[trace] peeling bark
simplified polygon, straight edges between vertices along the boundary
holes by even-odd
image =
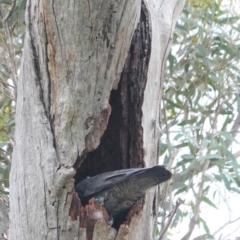
[[[109,217],[104,207],[100,204],[96,203],[94,199],[92,199],[88,202],[90,203],[84,207],[81,207],[80,210],[80,228],[86,228],[87,240],[91,240],[93,238],[94,232],[95,231],[96,232],[100,231],[95,229],[99,227],[97,226],[95,226],[98,220],[103,220],[105,221],[101,221],[101,227],[103,224],[104,228],[109,228],[109,231],[111,228],[108,224]]]
[[[107,219],[101,206],[83,208],[74,191],[74,184],[87,176],[122,168],[148,166],[157,164],[157,144],[159,132],[159,108],[165,60],[170,46],[173,29],[185,0],[158,1],[146,0],[144,2],[132,0],[120,1],[111,0],[101,1],[60,1],[29,0],[27,4],[26,21],[27,27],[18,88],[16,119],[15,145],[10,180],[10,240],[39,239],[121,239],[151,239],[153,222],[156,217],[152,214],[153,192],[147,193],[145,204],[138,205],[132,209],[126,222],[122,224],[117,232],[106,223]],[[85,222],[91,211],[99,210],[103,211],[103,219],[94,221],[89,234],[89,223]]]

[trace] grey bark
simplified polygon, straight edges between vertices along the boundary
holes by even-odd
[[[26,19],[27,27],[18,87],[16,122],[15,143],[12,166],[10,177],[10,239],[14,240],[39,239],[86,239],[86,229],[79,228],[79,218],[73,220],[69,215],[74,185],[75,164],[82,162],[87,153],[97,148],[101,138],[107,126],[111,108],[109,100],[111,90],[117,88],[133,35],[139,21],[141,1],[137,0],[116,1],[112,0],[102,1],[47,1],[29,0],[27,4]],[[144,159],[147,166],[155,165],[157,157],[157,145],[159,129],[159,108],[165,61],[170,45],[174,26],[184,4],[184,0],[158,1],[146,0],[145,4],[148,12],[151,31],[152,31],[151,54],[142,108],[143,116],[142,120]],[[143,212],[133,216],[128,226],[123,224],[117,234],[114,229],[110,230],[108,226],[102,227],[103,222],[98,222],[93,235],[93,239],[116,239],[124,239],[150,239],[152,234],[152,225],[154,218],[152,212],[153,192],[147,194]],[[100,230],[105,233],[105,237],[99,238],[95,233]]]

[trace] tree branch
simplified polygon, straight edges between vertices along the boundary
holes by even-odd
[[[5,86],[12,87],[13,88],[15,87],[7,83],[0,79],[0,83],[1,83]]]
[[[170,217],[169,217],[168,221],[164,227],[164,228],[160,234],[159,238],[158,239],[158,240],[162,240],[163,237],[165,233],[169,227],[175,214],[176,214],[176,212],[180,205],[181,204],[179,200],[176,202],[176,204],[174,210],[170,213]]]
[[[240,220],[240,217],[236,218],[236,219],[231,221],[229,218],[229,221],[228,221],[219,228],[212,234],[215,235],[223,229],[230,224],[231,224],[239,220]]]
[[[16,6],[16,0],[13,0],[12,4],[10,9],[4,18],[3,21],[7,22],[8,20],[12,15]]]
[[[240,127],[240,114],[239,112],[234,122],[230,131],[233,137],[235,137],[237,134]]]
[[[189,225],[189,229],[188,231],[182,239],[183,240],[188,240],[191,236],[196,224],[198,220],[199,214],[199,210],[201,202],[201,198],[203,193],[204,182],[204,175],[206,171],[208,168],[210,162],[211,161],[207,160],[204,162],[203,169],[201,176],[201,183],[200,181],[198,192],[196,198],[195,204],[193,210],[193,216],[191,220],[190,221]]]

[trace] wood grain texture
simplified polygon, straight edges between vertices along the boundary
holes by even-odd
[[[27,2],[26,23],[27,27],[21,67],[17,104],[15,145],[12,169],[10,178],[11,186],[10,239],[65,239],[85,239],[85,231],[80,229],[78,221],[72,222],[68,216],[72,198],[71,192],[74,186],[74,177],[75,171],[72,167],[77,158],[96,148],[106,127],[111,109],[108,102],[111,89],[117,85],[130,43],[139,18],[140,1],[60,1],[32,0]]]
[[[139,23],[141,4],[141,0],[108,0],[104,1],[66,0],[62,1],[31,0],[27,1],[26,19],[26,33],[18,86],[18,97],[17,101],[15,143],[10,180],[10,240],[40,239],[54,239],[63,240],[70,239],[87,240],[86,228],[79,228],[79,219],[73,214],[69,214],[73,194],[75,169],[72,167],[79,165],[83,160],[86,154],[98,147],[102,136],[107,126],[112,109],[109,103],[110,94],[113,89],[117,91],[120,78],[130,49],[132,38]],[[157,156],[157,136],[159,132],[158,119],[164,66],[174,26],[184,4],[183,0],[160,1],[146,0],[144,10],[148,19],[151,39],[151,51],[147,70],[144,75],[143,84],[139,89],[143,91],[139,100],[138,111],[136,115],[139,119],[137,127],[139,131],[136,138],[140,144],[133,152],[140,149],[139,155],[140,161],[132,155],[135,160],[134,167],[138,164],[155,165]],[[152,211],[153,192],[146,196],[146,202],[142,212],[133,215],[128,225],[121,225],[116,239],[135,239],[140,240],[151,239],[153,218]],[[93,236],[97,240],[96,232],[103,230],[103,239],[115,239],[115,233],[103,222],[99,221]]]

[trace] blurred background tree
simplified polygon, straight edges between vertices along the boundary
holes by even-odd
[[[217,0],[213,1],[204,0],[200,1],[191,0],[187,2],[175,30],[172,50],[168,57],[167,71],[163,88],[164,96],[162,110],[162,120],[161,154],[165,163],[172,167],[176,174],[172,185],[171,202],[172,206],[166,206],[167,211],[177,210],[170,227],[169,239],[240,239],[240,217],[233,218],[232,213],[239,211],[236,204],[231,206],[229,198],[239,198],[240,189],[239,166],[239,159],[240,153],[239,149],[240,105],[240,91],[239,56],[240,30],[239,5],[235,2]],[[205,219],[203,215],[212,208],[217,210],[220,206],[219,202],[228,206],[228,215],[224,211],[220,219],[209,215]],[[211,220],[219,223],[219,229],[211,229]],[[169,221],[160,219],[160,223],[162,227]],[[226,229],[231,223],[235,224],[233,228]],[[181,203],[178,208],[177,200]],[[199,231],[201,235],[197,237]]]
[[[165,81],[163,88],[164,94],[162,109],[161,161],[168,165],[175,174],[170,193],[170,201],[160,208],[156,239],[223,239],[240,239],[240,231],[225,230],[231,223],[240,225],[240,219],[232,218],[231,211],[239,211],[237,205],[231,207],[227,198],[239,196],[240,191],[239,166],[240,149],[239,151],[240,103],[239,48],[240,38],[240,18],[237,12],[237,2],[204,0],[200,1],[190,0],[186,5],[176,27],[173,42],[173,48],[168,57]],[[24,19],[26,0],[13,1],[9,0],[0,0],[0,7],[1,20],[0,25],[0,163],[0,196],[2,200],[0,216],[0,233],[6,233],[7,224],[6,209],[8,202],[9,175],[13,145],[15,102],[17,95],[17,79],[23,45],[25,28]],[[206,219],[202,216],[208,210],[207,206],[217,210],[220,202],[224,202],[229,208],[229,215],[223,218],[224,224],[215,229],[209,227],[214,218],[210,217]],[[196,230],[200,228],[200,237]]]

